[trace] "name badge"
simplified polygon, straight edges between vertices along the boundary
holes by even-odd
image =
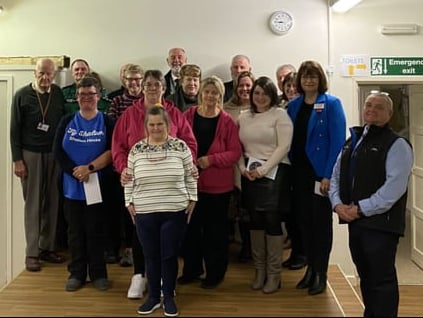
[[[39,124],[38,122],[37,129],[45,132],[48,132],[49,128],[49,125],[47,124],[45,124],[41,122]]]
[[[318,103],[314,104],[314,109],[317,110],[323,110],[325,106],[325,104],[323,103]]]

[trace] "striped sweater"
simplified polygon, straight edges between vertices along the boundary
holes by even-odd
[[[111,106],[109,108],[107,114],[112,118],[116,120],[120,117],[121,114],[137,100],[142,97],[142,92],[141,94],[136,96],[130,95],[128,91],[125,89],[124,93],[121,95],[115,96],[112,100]]]
[[[187,208],[189,201],[197,201],[197,183],[192,174],[193,163],[191,152],[183,140],[175,138],[169,138],[167,142],[163,145],[149,145],[146,139],[144,139],[134,145],[131,150],[128,157],[128,173],[133,175],[133,180],[125,185],[125,205],[133,204],[137,213],[172,212],[177,212]]]

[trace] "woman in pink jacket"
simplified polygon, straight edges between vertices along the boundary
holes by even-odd
[[[223,110],[224,85],[218,77],[212,76],[202,81],[199,93],[199,105],[189,108],[184,114],[192,128],[198,144],[197,155],[197,166],[199,171],[198,188],[198,201],[187,230],[183,247],[184,268],[182,276],[178,278],[178,283],[183,284],[194,282],[204,273],[203,260],[205,265],[206,275],[202,282],[201,287],[209,289],[214,288],[224,279],[228,262],[228,207],[231,193],[234,186],[234,166],[241,155],[241,146],[238,134],[238,128],[229,114]]]

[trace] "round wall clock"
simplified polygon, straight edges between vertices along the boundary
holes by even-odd
[[[269,26],[272,32],[278,35],[282,35],[285,34],[290,31],[293,26],[293,19],[291,15],[285,11],[274,11],[276,12],[272,13],[269,19]]]

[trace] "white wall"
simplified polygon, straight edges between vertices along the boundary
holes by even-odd
[[[366,54],[382,56],[420,56],[423,51],[422,35],[389,37],[380,35],[377,31],[377,26],[382,23],[414,22],[422,25],[422,14],[423,4],[421,0],[365,0],[355,8],[344,14],[333,14],[327,9],[327,0],[303,0],[289,1],[267,0],[217,0],[209,1],[187,0],[172,1],[166,0],[74,0],[70,1],[44,0],[2,0],[1,4],[7,9],[0,17],[0,56],[68,55],[71,59],[85,58],[102,77],[106,88],[110,90],[119,87],[118,73],[120,65],[129,62],[141,64],[145,68],[157,68],[167,72],[166,60],[168,48],[179,45],[186,49],[189,62],[198,64],[202,67],[204,75],[217,74],[224,80],[229,80],[229,64],[232,56],[241,53],[250,56],[255,76],[266,75],[274,79],[276,66],[288,62],[298,66],[305,59],[315,59],[325,67],[331,63],[334,67],[334,73],[330,77],[330,92],[340,97],[343,102],[349,125],[358,123],[356,84],[355,78],[341,77],[339,59],[344,54]],[[331,258],[331,263],[339,263],[347,275],[354,275],[347,244],[346,226],[339,226],[334,218],[334,243]],[[267,27],[267,21],[272,11],[284,9],[293,15],[295,24],[291,32],[283,36],[273,35]],[[21,238],[21,249],[24,250],[23,225],[18,222],[13,222],[14,240]],[[0,244],[0,259],[5,254]],[[11,185],[2,184],[0,192]],[[8,148],[3,156],[11,156]],[[12,200],[22,197],[17,193]],[[22,264],[21,258],[13,264]],[[3,109],[11,105],[0,105]]]
[[[276,67],[281,63],[290,62],[296,65],[305,59],[315,59],[327,64],[327,33],[326,0],[279,1],[275,0],[221,0],[205,1],[183,0],[176,1],[160,0],[85,0],[62,1],[48,0],[2,0],[2,4],[7,10],[0,19],[0,56],[27,55],[68,55],[72,59],[81,57],[87,59],[92,67],[104,78],[106,88],[116,88],[119,84],[117,77],[121,63],[134,62],[146,68],[156,68],[167,71],[166,57],[168,49],[174,46],[183,46],[187,51],[189,62],[198,63],[206,75],[214,72],[225,80],[229,79],[229,63],[232,56],[239,53],[247,54],[251,59],[255,75],[270,75],[273,79]],[[268,17],[274,11],[282,8],[292,13],[295,20],[294,30],[283,37],[271,34],[267,26]],[[300,39],[308,38],[306,42]]]

